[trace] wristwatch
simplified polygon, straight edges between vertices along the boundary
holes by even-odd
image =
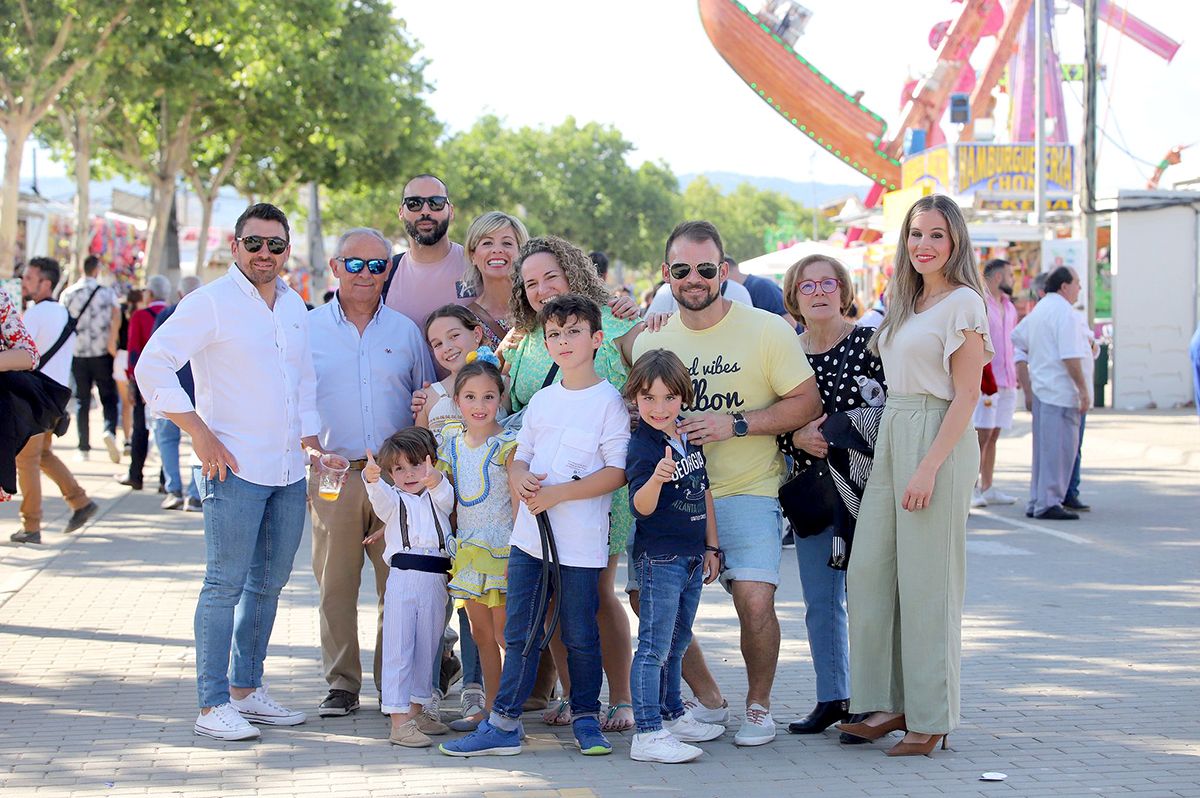
[[[748,435],[749,429],[748,423],[743,414],[739,412],[731,413],[733,420],[733,433],[735,437],[744,437]]]

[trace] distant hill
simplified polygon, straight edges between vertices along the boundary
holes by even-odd
[[[742,183],[748,183],[759,189],[777,191],[807,206],[813,202],[814,196],[818,205],[825,202],[838,199],[851,194],[863,199],[869,189],[869,184],[835,184],[799,182],[776,177],[766,177],[724,172],[706,172],[702,175],[720,189],[722,193],[728,193]],[[678,179],[683,189],[700,174],[681,174]]]

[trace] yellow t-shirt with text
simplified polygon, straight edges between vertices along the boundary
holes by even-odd
[[[635,340],[634,359],[650,349],[664,348],[678,355],[691,374],[695,397],[683,414],[748,412],[769,407],[814,374],[795,332],[781,317],[734,301],[724,319],[707,330],[688,330],[677,313],[658,333],[644,332]],[[776,496],[786,468],[773,435],[751,435],[704,445],[711,486],[715,498],[737,495]]]

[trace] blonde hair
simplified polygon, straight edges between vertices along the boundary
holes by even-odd
[[[612,298],[605,283],[598,275],[590,258],[580,248],[557,236],[546,236],[531,239],[526,242],[514,264],[510,302],[510,314],[513,327],[524,332],[529,332],[537,327],[537,315],[527,298],[521,271],[525,261],[533,255],[543,253],[552,255],[562,270],[568,285],[569,292],[589,298],[603,309]]]
[[[890,336],[915,314],[917,299],[924,287],[924,278],[917,272],[910,259],[907,243],[913,219],[919,214],[928,211],[937,211],[945,218],[951,243],[951,252],[942,270],[943,277],[954,287],[963,286],[971,288],[982,298],[984,294],[984,288],[970,240],[966,221],[958,205],[946,195],[932,194],[920,198],[910,207],[903,221],[895,257],[893,274],[887,289],[887,311],[882,322],[870,340],[869,349],[878,355],[880,342]]]
[[[807,321],[803,318],[799,304],[795,297],[797,287],[803,280],[805,269],[816,263],[828,263],[833,270],[840,284],[840,312],[843,317],[848,313],[854,301],[854,296],[850,273],[846,266],[836,259],[825,255],[814,254],[803,258],[788,269],[783,279],[783,296],[785,308],[791,316],[807,326]]]
[[[467,264],[462,279],[465,286],[478,291],[482,283],[482,277],[472,258],[481,240],[507,226],[513,229],[518,250],[530,239],[525,225],[517,218],[500,211],[491,211],[478,216],[469,226],[464,243]]]

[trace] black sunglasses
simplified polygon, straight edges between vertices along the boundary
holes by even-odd
[[[425,204],[428,204],[429,209],[434,212],[438,212],[444,209],[448,202],[448,198],[444,195],[426,196],[409,196],[404,198],[403,202],[406,208],[411,212],[419,212]]]
[[[277,237],[271,237],[267,238],[255,235],[240,237],[236,239],[248,253],[257,253],[265,243],[270,253],[276,255],[282,254],[287,249],[289,242],[283,238]]]
[[[681,262],[669,265],[669,273],[672,279],[677,280],[685,279],[691,272],[694,267],[690,264]],[[716,264],[706,262],[698,264],[694,268],[703,279],[712,279],[717,276],[720,267]]]
[[[342,262],[347,272],[354,274],[360,273],[365,267],[371,274],[378,275],[384,273],[388,265],[388,259],[366,259],[355,257],[338,257],[335,259]]]

